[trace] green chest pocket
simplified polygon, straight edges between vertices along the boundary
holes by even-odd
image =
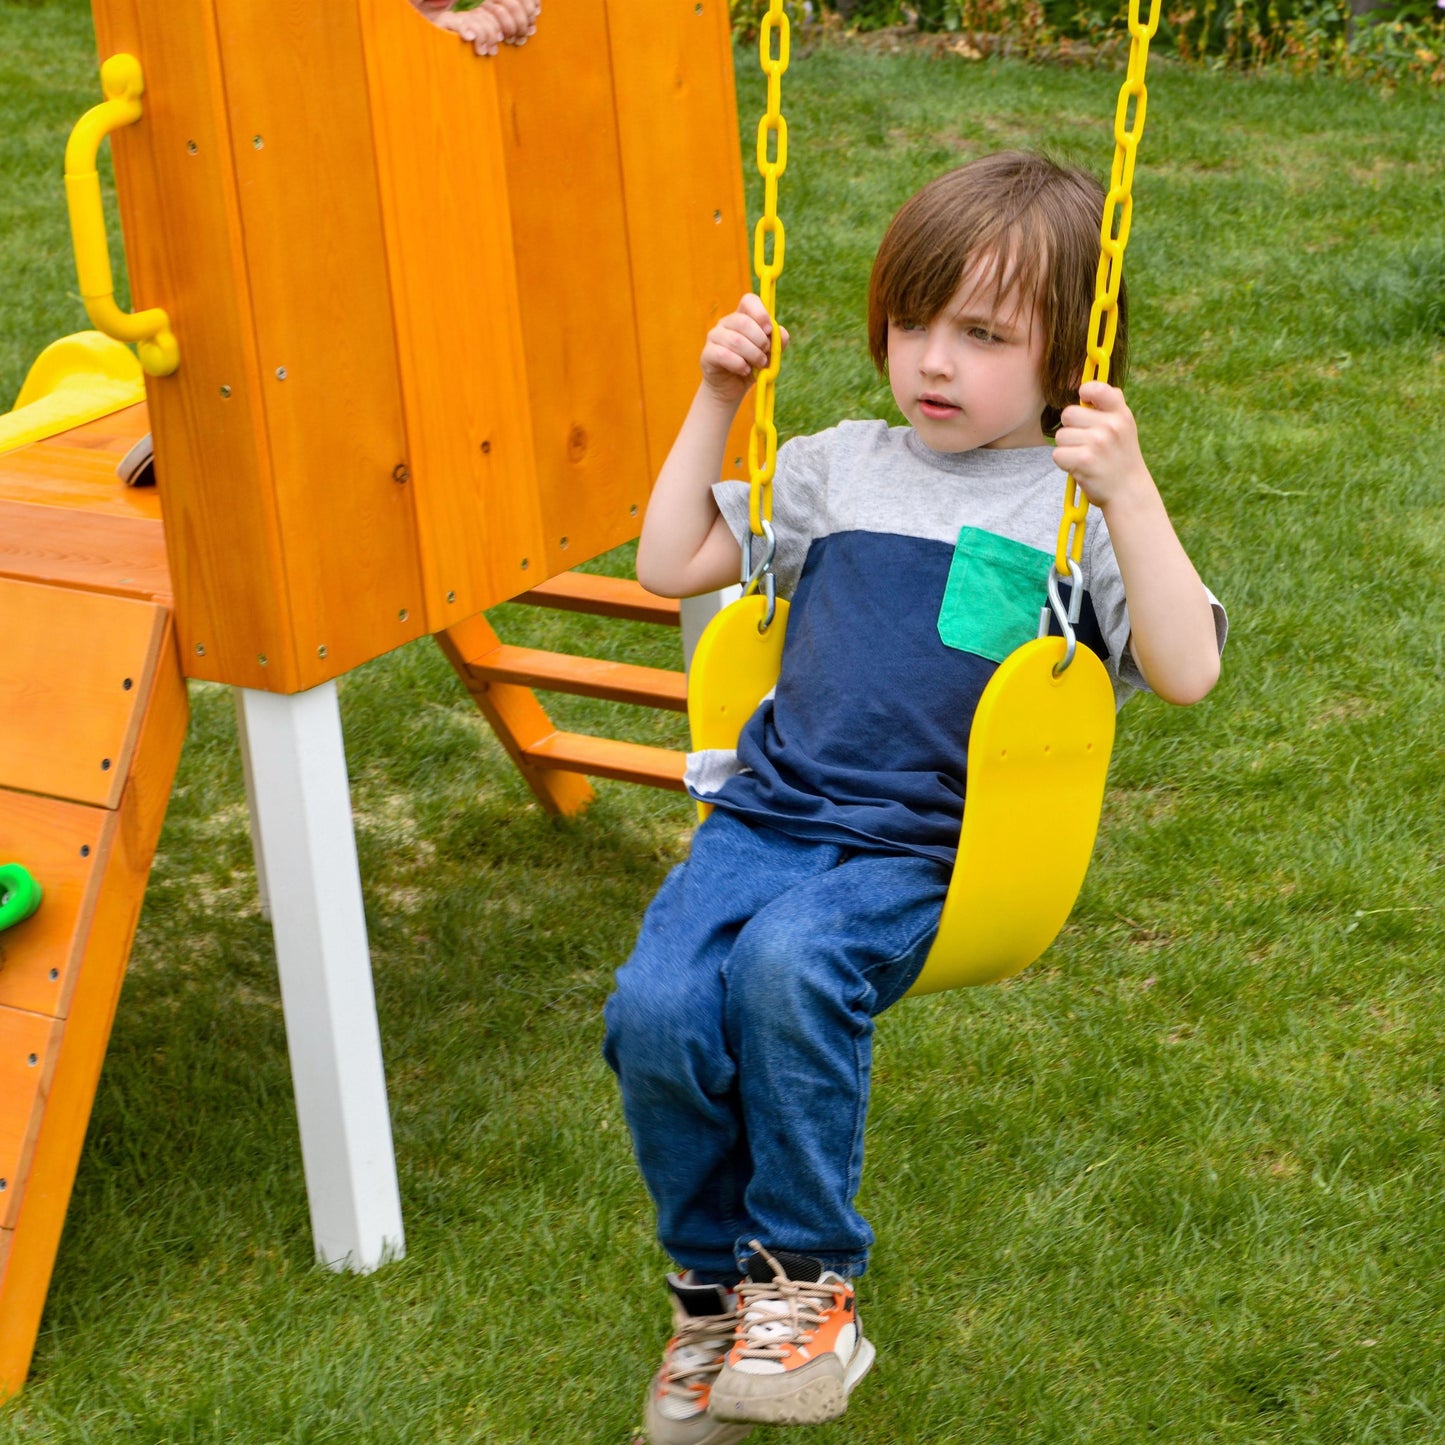
[[[1047,599],[1047,573],[1051,554],[974,527],[964,527],[959,534],[938,620],[939,639],[947,646],[999,662],[1038,633],[1040,612]]]

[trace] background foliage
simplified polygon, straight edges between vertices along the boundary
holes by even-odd
[[[1437,0],[1377,0],[1366,15],[1355,14],[1349,0],[1163,0],[1155,51],[1185,62],[1239,68],[1282,68],[1295,73],[1327,71],[1391,84],[1407,78],[1445,85],[1445,10]],[[1016,55],[1114,59],[1126,54],[1128,0],[887,0],[788,0],[789,12],[804,27],[815,21],[828,33],[913,32],[957,37],[956,52],[971,58],[1001,51]],[[729,0],[737,32],[748,36],[768,7],[767,0]]]

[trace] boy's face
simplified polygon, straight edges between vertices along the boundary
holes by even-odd
[[[898,407],[926,445],[937,452],[962,452],[982,447],[1009,448],[1046,445],[1041,423],[1045,402],[1042,379],[1045,338],[1032,306],[1023,307],[1016,292],[1005,295],[995,307],[991,275],[985,267],[975,267],[966,275],[949,303],[927,324],[906,326],[890,319],[888,330],[888,365],[891,388]]]

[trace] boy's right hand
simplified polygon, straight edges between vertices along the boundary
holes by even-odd
[[[709,332],[701,356],[703,385],[719,400],[735,407],[751,387],[757,372],[769,365],[774,324],[756,294],[748,293],[742,297],[736,310],[723,318]],[[784,350],[790,339],[787,330],[779,325],[776,329]]]

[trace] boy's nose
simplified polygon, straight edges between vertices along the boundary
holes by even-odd
[[[951,375],[952,362],[946,346],[944,337],[937,332],[930,330],[920,361],[921,370],[928,375],[941,376]]]

